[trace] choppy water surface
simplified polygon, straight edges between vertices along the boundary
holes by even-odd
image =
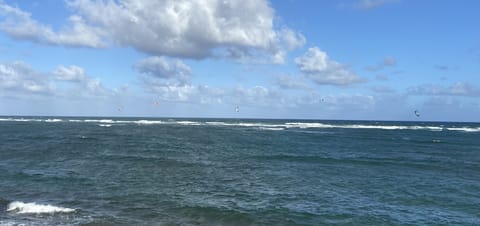
[[[109,118],[82,118],[0,117],[0,225],[272,225],[342,225],[441,224],[480,225],[480,124],[461,123],[267,120]]]

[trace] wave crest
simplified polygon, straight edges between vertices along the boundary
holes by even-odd
[[[59,213],[70,213],[76,211],[75,209],[69,208],[59,207],[51,205],[48,205],[38,204],[34,202],[30,203],[26,203],[19,201],[16,201],[9,203],[7,207],[7,212],[14,212],[20,214],[38,214]]]

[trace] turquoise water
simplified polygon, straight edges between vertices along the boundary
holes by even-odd
[[[470,123],[337,121],[206,119],[102,118],[77,118],[7,117],[0,117],[0,225],[293,225],[423,225],[427,224],[464,225],[480,225],[480,124]]]

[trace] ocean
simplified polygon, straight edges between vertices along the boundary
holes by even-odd
[[[127,118],[22,117],[1,116],[0,121],[0,225],[253,225],[480,225],[480,124],[476,123],[297,120],[230,119]]]

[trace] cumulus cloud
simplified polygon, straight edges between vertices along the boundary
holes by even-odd
[[[435,85],[428,84],[409,88],[407,92],[411,95],[416,95],[439,96],[455,96],[476,97],[480,97],[480,88],[466,82],[457,82],[452,85],[447,87],[443,86]]]
[[[283,28],[279,33],[281,40],[288,50],[292,50],[303,47],[305,45],[306,41],[306,39],[301,33],[295,32],[292,30],[287,28]]]
[[[356,83],[362,82],[365,80],[360,77],[353,72],[346,66],[332,60],[330,60],[326,52],[322,51],[317,47],[309,48],[303,56],[295,58],[295,62],[299,68],[302,73],[306,75],[306,77],[319,84],[342,86],[350,85]]]
[[[96,48],[104,46],[106,44],[100,39],[104,32],[99,28],[87,25],[83,19],[77,15],[73,15],[69,17],[67,26],[59,31],[55,31],[50,27],[42,24],[31,18],[30,13],[25,12],[18,8],[10,6],[0,1],[0,30],[15,38],[19,39],[30,40],[39,43],[58,45],[79,46],[83,46]]]
[[[99,97],[112,95],[116,92],[103,86],[102,82],[98,78],[94,78],[90,76],[86,75],[84,69],[78,66],[74,65],[69,66],[60,66],[55,69],[51,74],[56,82],[59,81],[68,82],[73,83],[75,92],[71,92],[70,95],[96,96]]]
[[[41,43],[60,45],[81,46],[97,48],[112,45],[132,47],[140,51],[151,55],[201,59],[209,57],[228,57],[243,56],[242,61],[246,56],[267,57],[271,63],[284,63],[285,51],[290,50],[303,46],[305,39],[303,35],[288,28],[276,29],[274,25],[275,14],[267,0],[232,0],[228,1],[218,0],[183,1],[171,0],[132,0],[110,1],[73,0],[66,3],[74,13],[69,17],[67,25],[62,29],[56,30],[33,19],[29,13],[0,1],[0,29],[15,38],[25,39]]]
[[[0,64],[0,89],[4,91],[2,95],[18,98],[36,96],[43,97],[52,96],[75,97],[83,96],[84,97],[100,97],[112,95],[114,91],[104,87],[100,80],[86,75],[83,68],[74,65],[68,66],[60,66],[51,72],[40,72],[33,69],[27,63],[21,62],[15,62]],[[65,87],[61,82],[67,82],[72,84],[72,86]]]
[[[179,60],[169,60],[164,57],[158,57],[154,56],[156,57],[151,57],[141,60],[135,64],[134,68],[143,76],[147,76],[150,81],[157,80],[160,82],[167,84],[183,85],[189,82],[191,74],[191,69],[185,64]]]
[[[80,82],[84,80],[85,76],[83,68],[73,65],[67,67],[63,66],[59,66],[56,70],[53,71],[53,74],[57,80],[65,81]]]
[[[0,88],[4,90],[3,94],[13,93],[17,96],[33,94],[47,95],[53,92],[54,87],[49,81],[47,75],[34,71],[29,65],[23,62],[12,62],[14,63],[0,64]]]

